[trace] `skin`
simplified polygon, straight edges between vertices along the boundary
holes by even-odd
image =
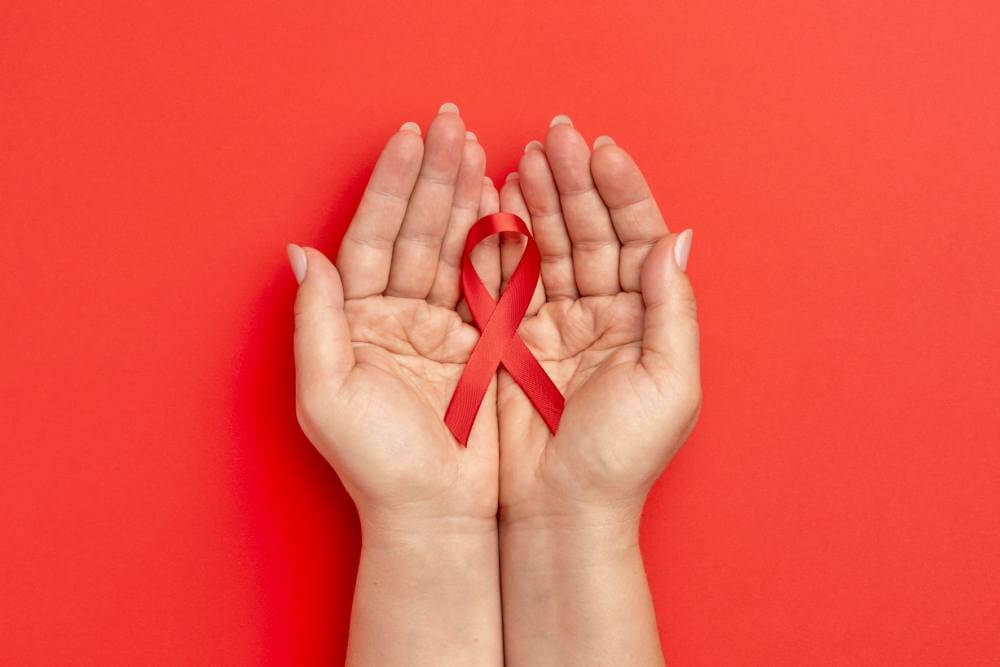
[[[300,285],[295,307],[296,405],[304,432],[335,468],[358,507],[363,539],[348,652],[349,664],[530,664],[657,664],[663,661],[638,545],[638,520],[648,489],[691,430],[699,409],[698,340],[693,293],[684,271],[691,234],[670,235],[638,169],[627,154],[607,138],[593,153],[565,116],[555,118],[544,143],[533,142],[499,194],[484,175],[485,154],[452,105],[443,105],[422,139],[415,124],[407,123],[388,141],[333,265],[319,251],[290,246],[289,256]],[[466,449],[455,443],[441,418],[478,334],[458,293],[458,266],[465,235],[476,219],[501,207],[528,221],[543,256],[541,279],[519,333],[568,400],[557,437],[552,436],[514,381],[502,370],[483,401]],[[519,238],[494,239],[475,248],[472,263],[495,295],[515,268],[523,246]]]
[[[294,265],[303,259],[305,268],[295,305],[296,408],[303,431],[335,468],[358,508],[363,537],[348,650],[347,664],[502,664],[502,646],[497,534],[498,442],[494,381],[477,417],[466,449],[457,445],[441,418],[478,334],[459,314],[458,265],[466,232],[478,217],[497,210],[497,190],[484,182],[485,154],[455,109],[446,106],[431,120],[425,141],[414,124],[406,124],[386,143],[333,265],[315,249],[289,250]],[[499,282],[498,248],[484,244],[473,259],[486,284],[495,291]]]
[[[518,332],[567,399],[558,434],[553,437],[511,377],[502,370],[497,394],[500,441],[500,533],[505,649],[509,664],[558,665],[661,664],[663,659],[638,542],[639,517],[650,487],[694,427],[700,404],[698,332],[693,291],[683,269],[691,233],[671,236],[646,183],[631,157],[608,137],[599,138],[593,152],[566,116],[555,118],[543,144],[529,143],[516,173],[501,190],[501,207],[529,221],[542,256],[541,285]],[[516,267],[517,241],[501,244],[503,279]]]

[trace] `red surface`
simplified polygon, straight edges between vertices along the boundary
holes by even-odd
[[[502,177],[554,113],[569,112],[587,137],[610,133],[643,164],[673,227],[696,229],[690,269],[699,294],[704,336],[704,410],[699,429],[653,493],[644,524],[644,546],[666,654],[673,664],[998,664],[1000,657],[1000,194],[1000,11],[993,2],[602,3],[450,4],[397,3],[382,14],[374,3],[7,2],[0,21],[0,540],[0,664],[329,664],[343,657],[358,544],[357,519],[336,477],[298,432],[293,411],[291,349],[293,279],[283,252],[288,240],[333,250],[383,140],[405,120],[427,121],[440,102],[453,99],[488,150],[491,176]]]

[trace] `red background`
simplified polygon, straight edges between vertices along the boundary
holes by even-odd
[[[1000,205],[1000,11],[993,2],[556,3],[340,4],[321,2],[4,2],[0,27],[0,267],[0,663],[329,664],[343,658],[359,541],[355,514],[335,475],[301,435],[294,418],[291,349],[293,279],[284,259],[286,241],[315,245],[333,253],[382,143],[405,119],[425,124],[442,101],[454,100],[487,149],[490,175],[500,180],[555,113],[568,112],[587,137],[610,133],[643,165],[672,226],[696,229],[691,264],[703,325],[705,406],[698,430],[654,491],[644,519],[643,542],[666,655],[673,664],[1000,664]]]

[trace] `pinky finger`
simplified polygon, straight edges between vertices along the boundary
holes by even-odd
[[[524,221],[531,231],[532,227],[530,215],[522,193],[517,175],[515,173],[510,175],[501,190],[500,197],[501,207],[503,211],[517,215]],[[501,286],[504,287],[518,265],[526,243],[522,236],[513,234],[504,234],[500,246],[501,274]],[[546,297],[542,283],[539,277],[527,311],[528,316],[536,314],[545,302]]]
[[[481,280],[494,299],[498,298],[501,276],[499,245],[499,238],[496,234],[481,241],[471,252],[471,260]],[[499,194],[492,181],[489,177],[484,177],[478,213],[478,219],[499,211]],[[471,316],[464,297],[459,304],[457,310],[462,319],[467,322],[471,322]]]

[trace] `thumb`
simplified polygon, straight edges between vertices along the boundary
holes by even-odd
[[[641,272],[641,289],[645,306],[644,327],[641,362],[654,376],[668,372],[682,379],[697,381],[699,374],[699,336],[695,295],[685,270],[692,242],[692,230],[688,229],[679,234],[666,236],[658,241],[645,260]]]
[[[296,278],[300,284],[294,306],[295,327],[294,344],[297,391],[301,398],[312,388],[339,386],[354,365],[354,357],[349,328],[344,311],[344,295],[341,279],[335,266],[319,251],[290,244],[288,248],[289,260]]]

